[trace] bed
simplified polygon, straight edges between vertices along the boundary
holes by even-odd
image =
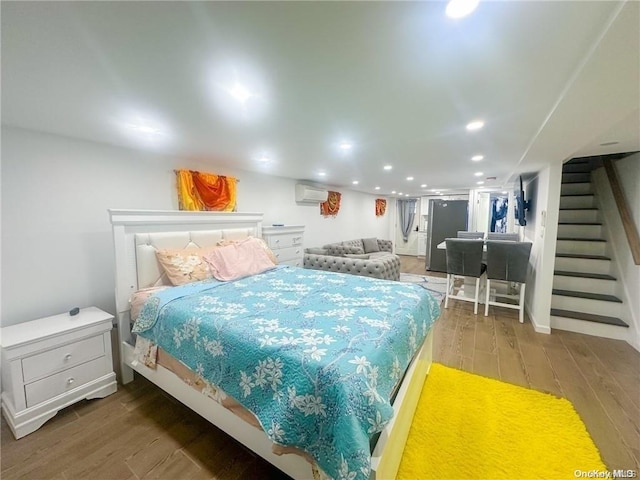
[[[222,241],[261,236],[262,214],[252,213],[109,210],[114,236],[116,267],[116,298],[122,383],[131,381],[135,370],[293,478],[309,478],[325,473],[334,478],[394,478],[420,392],[431,362],[431,326],[440,311],[436,302],[418,286],[361,277],[281,266],[257,275],[232,282],[205,281],[167,289],[146,303],[134,328],[137,333],[209,382],[220,388],[253,414],[262,428],[238,419],[238,415],[211,396],[204,395],[161,363],[151,368],[135,356],[129,301],[133,291],[166,283],[154,252],[159,248],[209,247]],[[303,454],[285,453],[273,444],[284,446]],[[210,351],[206,361],[197,356],[204,350]]]

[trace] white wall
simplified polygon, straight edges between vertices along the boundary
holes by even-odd
[[[530,209],[526,212],[527,226],[518,228],[525,230],[521,233],[525,241],[533,242],[530,259],[530,266],[527,279],[525,301],[527,312],[536,331],[542,333],[550,333],[550,312],[554,269],[561,182],[562,162],[557,162],[546,167],[535,176],[524,184],[525,199],[530,201]]]
[[[215,162],[205,164],[15,128],[2,127],[2,299],[0,325],[5,326],[67,311],[74,306],[84,307],[92,305],[114,313],[114,264],[111,228],[107,208],[152,209],[177,209],[174,168],[188,168],[239,177],[238,211],[263,212],[265,225],[279,223],[306,225],[304,247],[318,246],[335,241],[366,237],[390,238],[392,213],[396,203],[390,200],[385,217],[375,217],[375,196],[337,188],[342,194],[342,205],[337,218],[323,218],[317,205],[297,205],[294,196],[294,180],[250,172],[216,168]]]
[[[604,226],[604,235],[608,241],[608,245],[612,259],[612,275],[618,279],[616,295],[623,300],[623,320],[629,324],[626,341],[640,351],[640,284],[640,266],[635,265],[613,194],[604,168],[600,168],[592,172],[593,184],[596,192]],[[627,202],[632,212],[636,227],[640,227],[640,153],[615,162],[615,164]]]

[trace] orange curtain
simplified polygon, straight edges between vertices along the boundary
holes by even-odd
[[[376,216],[382,216],[385,214],[386,210],[386,206],[387,204],[386,199],[376,199],[375,204],[375,212]]]
[[[176,170],[179,210],[185,210],[200,211],[204,210],[211,211],[235,211],[236,207],[236,188],[237,178],[187,170]]]
[[[337,215],[340,207],[341,195],[339,192],[329,191],[327,201],[320,203],[320,209],[322,216],[333,216]]]

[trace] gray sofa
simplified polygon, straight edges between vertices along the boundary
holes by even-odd
[[[304,268],[352,274],[390,280],[399,280],[400,274],[400,260],[398,256],[392,253],[393,245],[391,241],[372,238],[358,239],[324,245],[322,248],[311,248],[305,249],[304,258]]]

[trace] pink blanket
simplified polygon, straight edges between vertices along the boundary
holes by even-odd
[[[217,248],[212,251],[203,257],[207,263],[212,274],[216,279],[223,281],[230,281],[264,272],[275,267],[275,265],[269,258],[265,250],[261,245],[259,240],[250,236],[249,238],[229,245]]]

